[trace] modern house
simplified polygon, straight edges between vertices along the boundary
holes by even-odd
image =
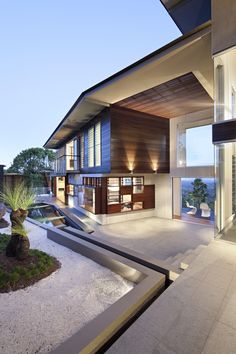
[[[235,214],[236,172],[236,77],[236,29],[235,25],[236,3],[232,0],[224,2],[217,0],[162,0],[163,4],[183,34],[182,36],[82,93],[44,145],[46,148],[57,149],[57,159],[53,176],[53,188],[55,196],[65,203],[78,209],[99,223],[104,224],[151,216],[155,216],[168,219],[181,216],[181,179],[186,178],[214,178],[216,183],[215,222],[217,233],[223,230],[232,220]],[[194,141],[191,137],[196,130],[203,139]],[[195,159],[191,155],[191,150],[196,152]]]

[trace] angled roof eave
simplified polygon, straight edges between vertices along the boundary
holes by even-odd
[[[94,116],[107,106],[109,106],[109,103],[97,101],[91,98],[92,94],[113,83],[117,80],[121,80],[122,78],[127,76],[131,73],[149,63],[153,60],[157,60],[158,58],[168,54],[169,53],[190,43],[204,35],[210,32],[211,21],[208,22],[187,34],[181,36],[169,43],[134,63],[116,73],[81,93],[81,94],[72,106],[63,119],[48,139],[44,145],[45,148],[58,148],[65,142],[69,140],[71,134],[67,132],[65,138],[56,138],[56,134],[65,127],[70,117],[74,114],[75,110],[77,111],[84,109],[88,111],[87,114],[88,114],[87,121],[89,121]],[[86,122],[86,119],[85,118],[83,122],[83,126]],[[77,118],[77,124],[79,121]],[[66,128],[63,129],[66,131]]]

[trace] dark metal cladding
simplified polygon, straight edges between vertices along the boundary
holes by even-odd
[[[160,0],[176,24],[182,33],[185,34],[189,32],[208,21],[211,20],[211,0]]]
[[[236,140],[236,119],[232,119],[232,120],[223,121],[218,123],[213,124],[212,137],[213,142],[214,144],[218,144],[230,142],[235,142]]]

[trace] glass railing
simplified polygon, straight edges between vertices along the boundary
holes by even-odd
[[[64,155],[59,157],[55,160],[54,167],[54,172],[62,174],[67,172],[68,171],[78,171],[79,169],[79,157],[75,155]]]

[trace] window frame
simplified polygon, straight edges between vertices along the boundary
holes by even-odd
[[[102,164],[102,125],[100,120],[89,127],[87,132],[88,140],[87,146],[88,150],[88,168],[100,167]]]
[[[214,166],[214,162],[213,160],[213,164],[203,165],[187,165],[187,160],[186,139],[186,132],[188,129],[197,128],[213,124],[213,118],[206,118],[193,122],[181,123],[177,125],[176,138],[176,167],[179,168],[185,167],[186,168],[201,167]],[[182,149],[180,151],[180,149],[182,145]]]

